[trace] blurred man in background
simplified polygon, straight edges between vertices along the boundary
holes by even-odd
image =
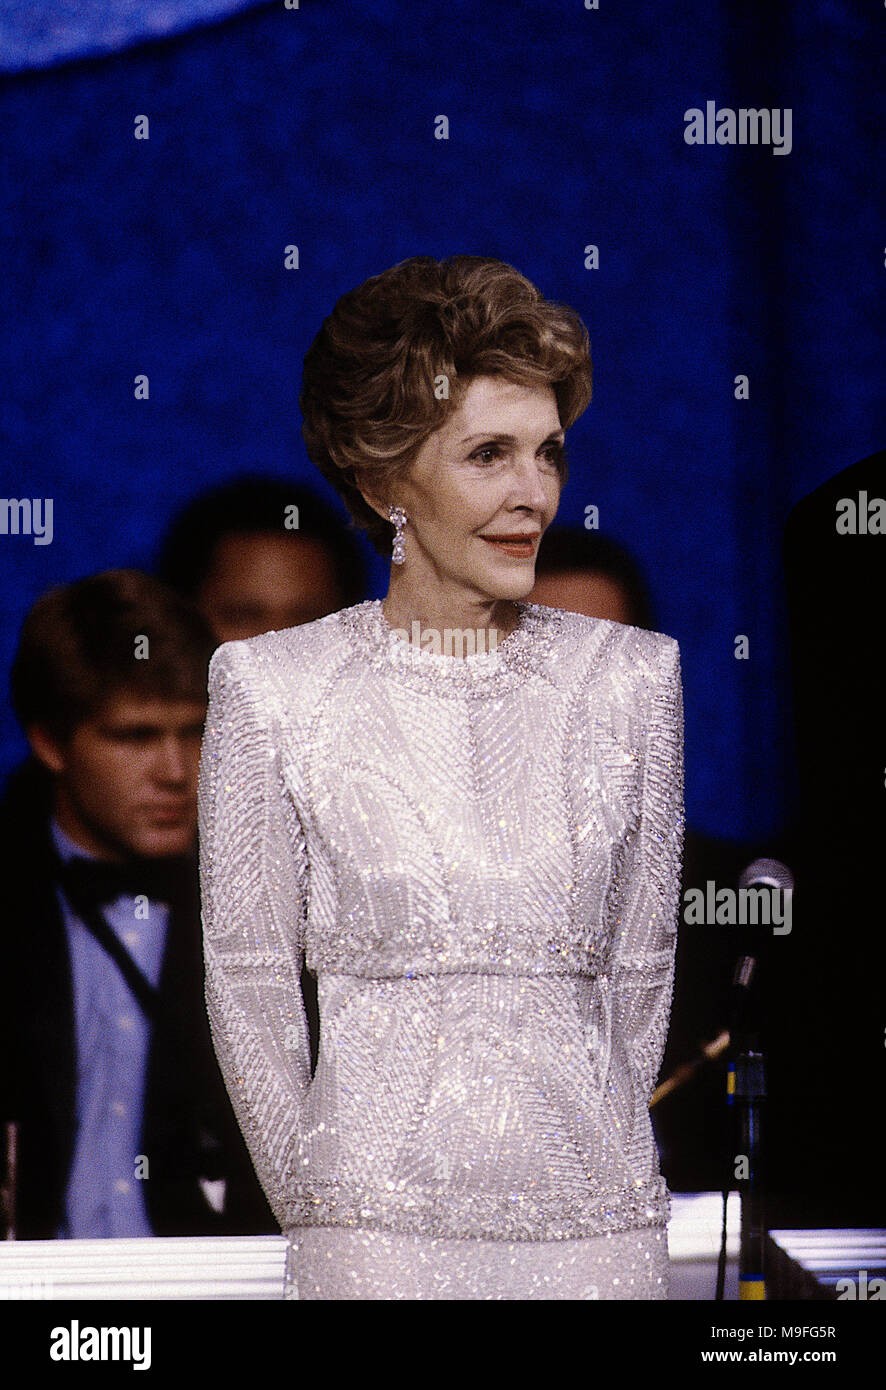
[[[195,498],[175,519],[161,548],[157,575],[200,608],[220,643],[306,623],[365,599],[366,578],[358,542],[335,513],[307,489],[272,478],[245,476]]]
[[[18,1239],[250,1233],[277,1229],[250,1164],[215,1061],[205,1012],[196,852],[196,787],[213,635],[198,612],[151,576],[118,569],[53,589],[38,601],[25,619],[12,671],[13,705],[34,755],[10,780],[0,807],[0,856],[4,887],[0,936],[3,963],[1,1105],[6,1137],[6,1222]]]
[[[606,536],[582,528],[554,525],[545,532],[540,545],[536,566],[536,582],[530,596],[531,601],[651,630],[653,619],[651,599],[647,583],[639,566],[627,550]]]

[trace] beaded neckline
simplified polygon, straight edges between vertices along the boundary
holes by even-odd
[[[412,683],[442,693],[447,689],[457,692],[467,689],[498,690],[511,685],[538,668],[545,658],[562,614],[557,610],[526,602],[516,602],[519,618],[518,625],[492,649],[463,656],[429,650],[395,635],[397,631],[382,612],[382,600],[368,600],[338,613],[340,618],[364,646],[374,667],[408,679]]]

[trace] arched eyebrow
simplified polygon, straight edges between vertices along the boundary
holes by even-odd
[[[463,445],[469,443],[473,440],[480,439],[494,440],[502,443],[513,444],[517,443],[516,437],[491,430],[465,437],[459,443]],[[539,447],[543,447],[544,443],[565,442],[565,432],[562,428],[550,433],[541,443]]]

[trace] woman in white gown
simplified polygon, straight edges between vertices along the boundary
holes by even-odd
[[[378,548],[394,546],[389,593],[296,628],[222,645],[213,656],[200,782],[200,830],[207,1001],[217,1055],[258,1174],[288,1241],[286,1297],[302,1299],[649,1299],[667,1297],[667,1190],[661,1176],[647,1107],[663,1053],[671,996],[683,822],[681,685],[677,642],[663,635],[528,603],[539,539],[556,514],[565,475],[564,431],[589,404],[592,374],[586,330],[572,310],[548,302],[514,268],[484,257],[409,259],[341,298],[306,356],[301,400],[308,452]],[[317,977],[321,1038],[314,1078],[299,983],[302,960]]]

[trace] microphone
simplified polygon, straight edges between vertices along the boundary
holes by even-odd
[[[773,935],[785,935],[790,933],[791,926],[794,877],[789,868],[780,861],[769,858],[758,858],[742,871],[739,877],[739,899],[741,903],[743,894],[749,909],[754,908],[753,915],[755,925],[757,916],[756,908],[760,902],[760,893],[769,888],[771,895],[768,910],[765,911],[766,926],[777,922],[775,893],[781,893],[783,910],[780,931],[773,924]],[[756,902],[750,902],[751,893],[756,894]]]
[[[794,879],[790,869],[780,861],[769,858],[759,858],[744,868],[739,876],[739,919],[756,927],[771,927],[775,934],[782,935],[790,933]],[[732,980],[730,1034],[731,1040],[738,1050],[755,1049],[760,1046],[755,1016],[757,1012],[753,987],[759,976],[759,968],[765,945],[768,950],[768,938],[758,932],[756,940],[749,935],[742,955],[738,958]],[[775,893],[782,893],[781,929],[771,925],[778,921]],[[769,898],[761,897],[768,890]]]
[[[769,858],[760,858],[744,869],[739,877],[739,888],[766,886],[779,889],[787,893],[793,893],[794,879],[790,869],[780,861]]]
[[[652,1092],[650,1109],[690,1081],[705,1063],[716,1060],[740,1036],[742,1029],[747,1027],[751,987],[757,971],[757,956],[747,953],[738,958],[733,977],[729,1029],[723,1029],[713,1040],[700,1044],[694,1057],[680,1066]],[[790,869],[779,861],[761,857],[745,868],[739,876],[739,888],[747,891],[774,888],[783,891],[786,909],[791,905],[794,882]],[[786,910],[784,920],[790,918],[790,911]],[[769,910],[766,915],[771,919],[773,914]],[[776,934],[786,934],[784,929]]]

